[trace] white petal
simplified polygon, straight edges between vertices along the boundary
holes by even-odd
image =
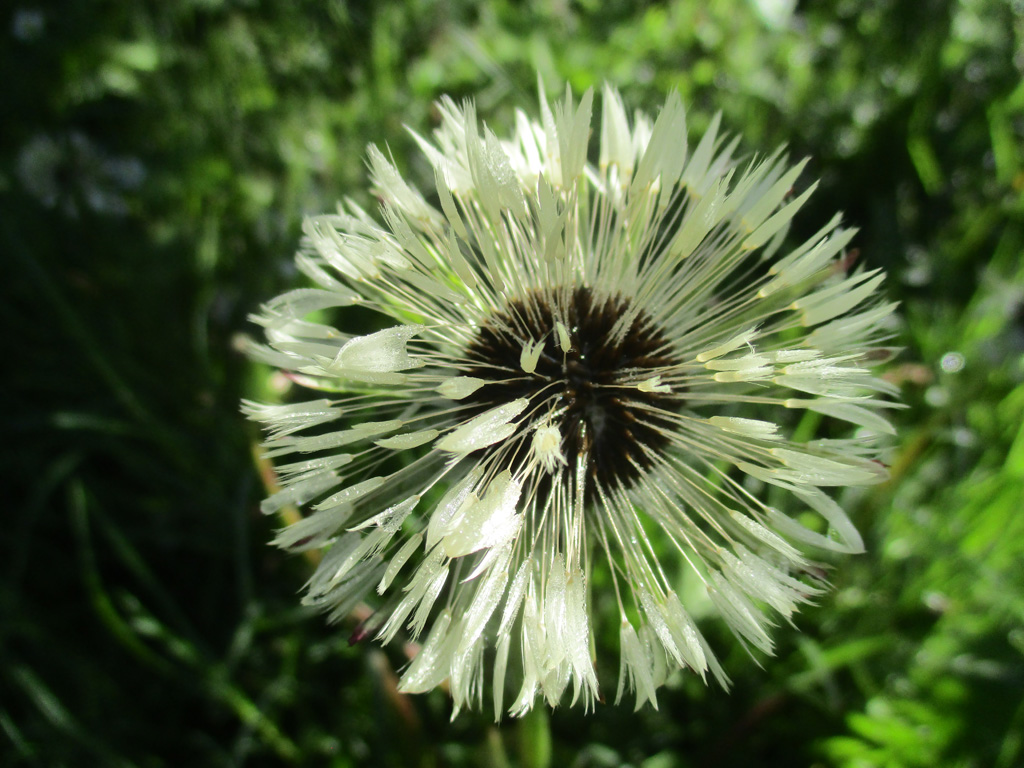
[[[795,470],[794,477],[799,477],[798,482],[819,486],[826,485],[844,486],[849,485],[871,485],[885,480],[884,473],[873,471],[865,466],[850,461],[846,462],[780,447],[770,449],[770,453],[780,459],[784,465]]]
[[[874,293],[884,280],[884,274],[877,274],[871,279],[858,285],[865,277],[872,276],[873,271],[849,278],[834,286],[798,300],[793,304],[793,308],[802,310],[802,321],[805,326],[818,325],[844,314],[862,302]]]
[[[273,436],[282,436],[300,430],[326,423],[339,418],[342,414],[342,409],[329,400],[322,399],[294,404],[282,405],[266,405],[243,399],[243,411],[250,420],[263,422],[265,429],[270,430]]]
[[[726,417],[714,416],[707,419],[708,423],[726,431],[760,439],[779,439],[782,437],[777,434],[779,426],[773,422],[736,417]]]
[[[503,707],[505,679],[512,636],[508,633],[503,633],[498,636],[493,672],[492,689],[492,695],[495,718],[495,722],[500,721]]]
[[[522,517],[516,514],[516,507],[522,490],[520,484],[512,480],[510,472],[506,470],[492,480],[483,498],[477,500],[473,494],[469,495],[458,513],[449,524],[447,533],[442,537],[442,548],[447,556],[453,558],[463,556],[487,547],[501,546],[515,536],[522,523]]]
[[[349,429],[309,436],[287,436],[270,439],[264,443],[268,458],[295,452],[305,453],[332,449],[357,442],[401,428],[404,422],[398,420],[388,420],[379,422],[366,422],[356,425]]]
[[[466,611],[457,653],[463,653],[480,640],[487,623],[499,604],[509,578],[508,567],[512,552],[512,547],[504,547],[485,577],[479,584],[472,602]]]
[[[261,502],[260,508],[262,513],[267,515],[276,513],[285,506],[297,506],[303,504],[338,484],[339,478],[332,473],[322,475],[318,474],[302,480],[291,483],[284,489],[268,497]]]
[[[656,687],[652,674],[653,661],[645,651],[632,625],[627,621],[623,621],[620,628],[620,666],[618,686],[614,704],[619,704],[625,690],[627,678],[629,690],[636,692],[636,704],[635,711],[639,711],[644,702],[649,701],[654,709],[657,710]]]
[[[465,454],[493,444],[509,437],[517,431],[518,425],[509,422],[521,414],[529,405],[529,399],[522,398],[492,409],[468,421],[440,440],[436,445],[437,449],[458,454]]]
[[[736,511],[731,511],[731,517],[750,534],[760,542],[770,547],[795,565],[800,565],[806,562],[799,552],[774,532],[747,516]]]
[[[731,338],[722,344],[707,350],[697,355],[695,359],[699,362],[704,363],[708,361],[722,356],[740,347],[751,343],[758,335],[758,328],[750,328]]]
[[[683,607],[675,591],[669,591],[665,604],[666,620],[676,645],[687,665],[703,678],[708,667],[708,661],[703,645],[703,638],[693,621]]]
[[[482,379],[466,376],[460,376],[451,378],[444,381],[436,390],[445,397],[455,400],[460,400],[474,393],[488,382]]]
[[[373,527],[384,528],[395,533],[422,498],[417,494],[391,506],[360,524],[347,530],[358,531]]]
[[[436,429],[425,429],[375,441],[378,446],[394,450],[404,450],[417,447],[435,439],[440,432]]]
[[[350,503],[378,489],[385,484],[387,477],[377,476],[352,485],[334,494],[315,505],[315,509],[328,509]]]
[[[450,522],[470,495],[475,485],[479,482],[483,475],[483,468],[476,467],[458,482],[453,484],[439,502],[431,516],[427,532],[426,545],[428,549],[432,548],[448,530]]]
[[[568,464],[561,447],[562,437],[557,427],[549,423],[535,430],[531,445],[531,452],[546,471],[554,472],[558,465],[564,466]]]
[[[314,513],[279,531],[271,543],[275,546],[293,551],[303,551],[322,547],[334,537],[344,523],[349,514],[349,510],[342,508],[334,510]]]
[[[574,706],[582,693],[586,709],[591,707],[597,698],[598,684],[596,674],[589,650],[590,642],[590,632],[588,616],[589,607],[587,601],[585,577],[581,568],[573,567],[567,575],[566,588],[566,629],[564,638],[567,660],[572,669],[574,688],[572,702]]]
[[[394,578],[412,555],[420,546],[423,541],[423,537],[421,533],[417,533],[410,537],[396,553],[389,559],[387,567],[383,576],[377,587],[377,592],[382,595],[390,585]]]
[[[559,342],[559,347],[563,352],[568,353],[571,349],[571,340],[567,329],[561,321],[556,321],[555,327]]]
[[[794,183],[808,162],[806,158],[795,166],[791,168],[769,189],[760,194],[756,201],[742,216],[742,222],[750,231],[758,227],[790,192]]]
[[[724,576],[717,571],[712,571],[710,576],[715,586],[708,586],[708,594],[729,626],[738,636],[747,640],[760,650],[769,655],[773,655],[773,644],[765,628],[769,623],[762,613],[744,596],[730,584]]]
[[[352,339],[339,350],[336,357],[326,369],[328,373],[343,375],[350,373],[389,373],[423,366],[423,362],[415,359],[407,353],[406,346],[409,340],[424,330],[423,326],[413,325],[401,325]]]
[[[704,364],[704,367],[709,370],[722,371],[732,371],[743,372],[766,366],[770,363],[769,357],[764,355],[749,354],[742,357],[724,360],[718,359],[712,360]]]
[[[784,616],[789,617],[796,608],[797,604],[806,601],[810,595],[820,592],[817,588],[809,586],[787,576],[742,546],[738,546],[739,558],[725,548],[722,552],[724,573],[731,583],[735,585],[752,597],[767,603]]]
[[[441,216],[428,204],[420,193],[406,182],[396,168],[387,160],[376,146],[371,145],[368,149],[368,158],[375,187],[380,194],[404,210],[413,218],[437,226],[440,222]]]
[[[637,389],[642,392],[671,393],[672,389],[669,385],[661,383],[661,376],[657,375],[642,381],[637,385]]]
[[[416,615],[410,623],[415,633],[422,629],[426,616],[440,592],[447,578],[449,570],[447,560],[439,554],[431,553],[418,567],[405,588],[407,594],[399,603],[378,632],[378,637],[383,644],[387,644],[394,638],[414,608],[418,609]]]
[[[803,193],[785,206],[757,228],[743,243],[743,249],[755,249],[765,244],[779,231],[790,222],[792,218],[816,189],[819,182],[815,182]]]
[[[520,358],[520,364],[523,371],[528,374],[534,373],[538,362],[543,350],[544,344],[544,340],[542,339],[531,343],[525,344],[524,343]]]
[[[419,652],[402,675],[398,687],[400,691],[407,693],[425,692],[440,684],[449,675],[450,661],[457,639],[457,634],[449,631],[452,620],[451,610],[445,610],[436,619],[426,641],[421,647]]]
[[[757,294],[761,297],[765,297],[784,288],[796,285],[824,268],[852,239],[856,233],[856,229],[839,229],[830,236],[822,239],[812,246],[813,237],[801,248],[778,262],[769,269],[769,273],[778,275],[774,279],[761,288]],[[816,237],[837,225],[841,218],[837,215]]]
[[[864,551],[863,540],[844,510],[821,490],[814,488],[805,489],[794,489],[798,496],[823,517],[830,526],[830,532],[834,537],[826,536],[810,530],[772,508],[767,509],[769,520],[775,529],[790,538],[809,543],[827,550],[856,554]]]
[[[622,178],[628,180],[632,176],[634,157],[631,136],[625,110],[619,93],[605,83],[602,92],[602,114],[600,144],[600,167],[605,170],[611,165],[618,165]]]

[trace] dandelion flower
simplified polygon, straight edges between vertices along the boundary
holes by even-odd
[[[640,112],[630,121],[617,91],[603,89],[597,165],[588,162],[593,97],[589,90],[577,104],[569,90],[553,110],[542,95],[539,122],[519,112],[511,140],[480,127],[472,104],[443,99],[433,140],[414,135],[434,171],[435,187],[425,195],[407,182],[382,152],[370,147],[368,164],[381,207],[379,221],[352,202],[307,221],[297,265],[318,287],[292,290],[265,304],[255,321],[264,327],[268,343],[251,345],[251,354],[325,396],[290,405],[244,405],[268,431],[264,452],[278,463],[284,489],[262,502],[266,514],[294,504],[309,510],[304,519],[281,530],[274,543],[289,550],[324,550],[303,600],[340,619],[365,599],[376,609],[360,631],[387,643],[400,634],[420,639],[421,649],[401,675],[401,691],[424,692],[448,680],[455,708],[493,706],[496,717],[523,714],[537,702],[594,704],[599,695],[593,628],[595,601],[617,608],[621,641],[616,701],[631,690],[639,709],[678,668],[729,682],[669,575],[687,567],[706,592],[708,605],[745,646],[770,655],[772,614],[787,616],[821,591],[804,553],[810,548],[856,553],[863,543],[843,510],[823,488],[876,484],[886,476],[875,455],[893,388],[870,371],[884,355],[885,321],[895,306],[880,299],[880,270],[854,270],[844,250],[854,234],[836,217],[792,250],[782,249],[790,221],[814,189],[792,192],[805,163],[790,167],[783,153],[741,159],[716,118],[695,147],[688,144],[684,108],[674,93],[653,120]],[[856,437],[796,442],[786,432],[807,411],[857,426]],[[317,310],[358,306],[377,313],[380,331],[355,336],[318,321]],[[785,513],[765,502],[769,490],[795,499]],[[807,528],[793,516],[807,511],[821,523]]]

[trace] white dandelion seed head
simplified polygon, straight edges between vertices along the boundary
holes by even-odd
[[[245,404],[244,413],[266,427],[265,453],[278,462],[282,489],[262,503],[268,515],[295,504],[308,512],[274,541],[289,550],[323,550],[304,600],[341,619],[363,600],[377,609],[359,632],[389,642],[400,634],[423,638],[421,650],[400,678],[403,692],[427,691],[448,679],[455,709],[483,706],[487,689],[496,717],[522,714],[538,702],[595,704],[599,689],[592,631],[592,573],[602,569],[621,621],[618,699],[628,692],[656,707],[658,687],[679,667],[729,682],[667,574],[691,568],[721,619],[746,647],[771,654],[771,614],[787,616],[820,593],[807,558],[815,548],[857,553],[864,545],[847,516],[825,488],[874,484],[885,478],[875,438],[893,430],[883,415],[897,391],[871,370],[886,355],[887,318],[895,306],[882,300],[880,271],[853,268],[845,249],[854,234],[835,217],[804,241],[786,249],[789,223],[815,188],[798,186],[804,162],[791,167],[781,151],[766,157],[737,157],[738,141],[720,132],[718,119],[691,145],[679,96],[672,93],[656,116],[629,116],[617,91],[604,88],[596,164],[590,164],[593,94],[540,102],[539,121],[518,112],[512,138],[501,139],[478,123],[472,103],[439,102],[441,122],[432,138],[414,137],[435,171],[429,195],[406,181],[383,152],[370,149],[370,173],[382,203],[379,221],[351,202],[307,222],[297,266],[318,287],[293,290],[267,303],[254,319],[266,332],[266,344],[250,344],[251,355],[326,396],[292,405]],[[355,304],[378,313],[382,330],[355,336],[314,319],[314,312]],[[857,436],[793,442],[795,419],[808,411],[860,428]],[[764,484],[788,491],[794,503],[781,510],[765,503]],[[795,515],[814,512],[820,524],[807,528]]]

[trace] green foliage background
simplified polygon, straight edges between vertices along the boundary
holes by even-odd
[[[1020,0],[679,1],[670,3],[425,0],[382,2],[200,0],[70,3],[59,9],[27,0],[1,11],[0,223],[4,514],[0,535],[0,761],[4,766],[638,766],[1016,766],[1024,763],[1024,6]],[[369,206],[362,156],[366,142],[386,143],[409,177],[431,179],[402,125],[429,132],[437,95],[474,96],[491,125],[508,126],[513,107],[533,104],[537,71],[550,88],[567,79],[577,93],[606,79],[621,87],[629,104],[652,110],[672,87],[681,90],[697,131],[719,110],[749,151],[769,151],[785,141],[824,183],[795,225],[811,233],[836,208],[860,228],[861,258],[889,269],[888,294],[902,302],[901,356],[891,371],[911,408],[899,413],[889,485],[845,499],[870,552],[837,564],[834,592],[779,631],[777,658],[753,660],[709,626],[736,686],[731,695],[683,677],[663,693],[660,711],[601,706],[591,718],[567,709],[493,726],[485,715],[462,715],[452,724],[444,692],[404,699],[393,688],[402,650],[349,645],[347,632],[297,608],[308,564],[265,546],[276,523],[257,514],[264,487],[252,454],[257,436],[237,413],[241,396],[266,395],[274,381],[235,351],[248,311],[297,281],[290,264],[302,215],[328,210],[346,194]]]

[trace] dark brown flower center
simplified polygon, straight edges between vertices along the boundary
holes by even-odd
[[[466,400],[475,414],[522,397],[531,400],[523,430],[529,430],[550,413],[556,414],[552,422],[562,436],[561,449],[572,472],[578,456],[585,454],[587,461],[587,496],[592,501],[597,485],[606,490],[630,487],[652,464],[652,454],[664,448],[668,440],[665,432],[670,426],[664,412],[677,410],[680,399],[676,394],[640,391],[636,384],[676,362],[664,331],[642,310],[630,319],[631,301],[620,296],[597,298],[588,287],[535,292],[513,302],[483,325],[465,352],[469,362],[465,374],[489,381]],[[524,345],[544,339],[544,344],[534,372],[527,374],[520,365]],[[563,351],[561,339],[568,335],[569,349]]]

